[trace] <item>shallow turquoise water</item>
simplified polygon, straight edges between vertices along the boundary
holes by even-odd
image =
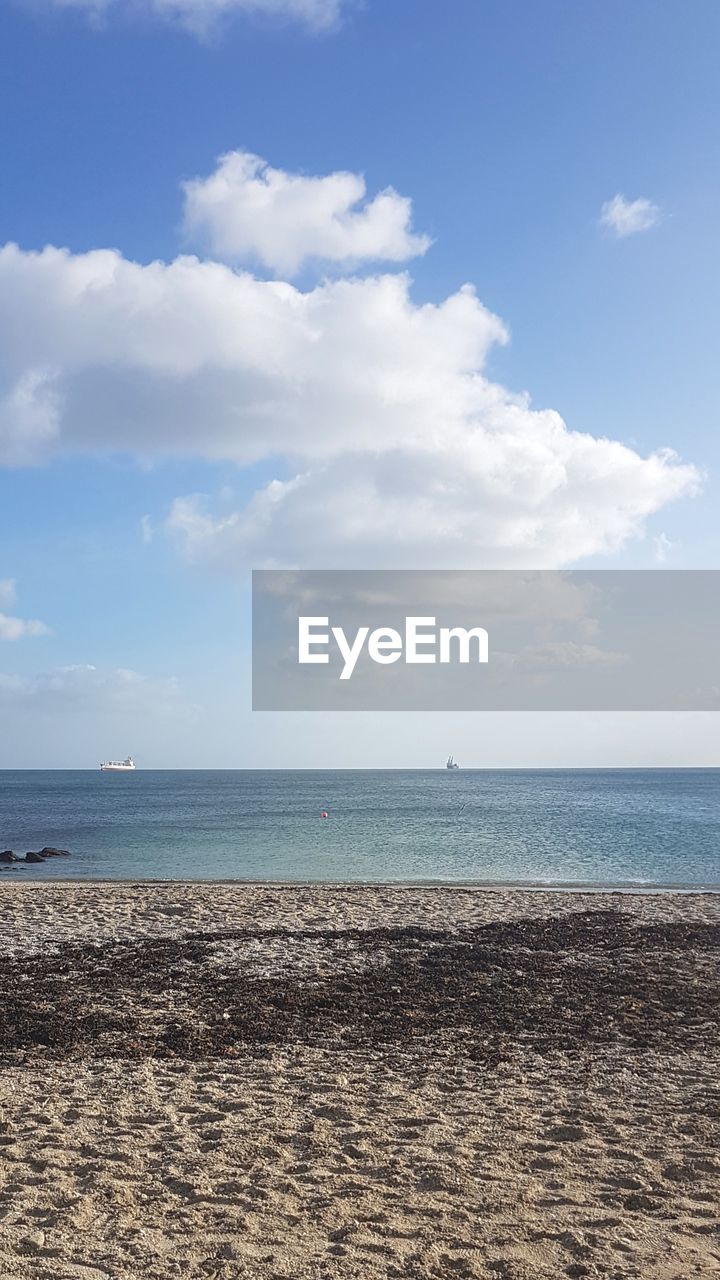
[[[662,770],[498,771],[137,771],[133,774],[102,774],[98,771],[0,771],[0,846],[21,853],[48,844],[70,849],[73,858],[52,860],[43,866],[1,869],[3,878],[87,877],[393,881],[425,880],[604,885],[666,885],[720,888],[720,770]]]

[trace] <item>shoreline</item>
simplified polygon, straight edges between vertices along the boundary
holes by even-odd
[[[23,870],[19,879],[7,883],[44,887],[62,886],[79,888],[84,885],[161,887],[184,886],[216,886],[244,888],[302,889],[313,888],[344,891],[377,889],[384,890],[406,889],[411,890],[498,893],[512,892],[525,893],[553,893],[638,896],[661,895],[720,896],[720,885],[700,886],[670,883],[638,882],[601,883],[587,882],[484,881],[414,880],[274,880],[231,878],[165,878],[78,876],[53,876],[43,879],[38,871],[27,873]],[[17,864],[11,864],[1,869],[7,873],[18,872]]]

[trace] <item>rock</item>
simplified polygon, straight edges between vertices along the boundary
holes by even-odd
[[[10,850],[0,851],[0,863],[10,863],[18,861],[18,860],[14,852]]]
[[[46,846],[41,849],[40,852],[41,856],[46,857],[70,856],[70,851]]]
[[[46,860],[42,853],[30,851],[25,854],[25,863],[44,863]]]

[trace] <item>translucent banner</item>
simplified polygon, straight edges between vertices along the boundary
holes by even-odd
[[[393,711],[502,710],[628,711],[720,710],[720,571],[416,571],[256,571],[253,575],[253,706],[254,710]]]

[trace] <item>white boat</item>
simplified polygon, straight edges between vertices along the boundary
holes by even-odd
[[[446,768],[449,770],[456,769],[460,768],[457,762],[456,762],[451,754],[448,758],[446,764]]]
[[[111,760],[101,763],[100,768],[101,771],[120,771],[122,772],[135,770],[136,766],[132,757],[128,756],[125,760],[121,761]]]

